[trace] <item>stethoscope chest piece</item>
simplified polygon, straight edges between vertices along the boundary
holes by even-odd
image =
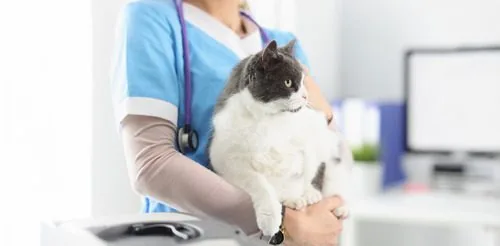
[[[193,130],[190,126],[186,126],[178,129],[178,133],[177,137],[178,147],[181,153],[184,153],[195,152],[198,146],[198,136],[197,132]]]
[[[178,129],[177,136],[177,141],[178,147],[181,153],[195,152],[198,146],[198,136],[195,130],[191,126],[191,111],[192,83],[190,74],[191,66],[189,56],[189,47],[186,32],[186,27],[181,0],[176,0],[175,3],[179,19],[181,30],[182,45],[183,49],[184,73],[184,86],[185,84],[184,94],[185,112],[184,119],[185,126]],[[245,12],[241,12],[242,15],[254,23],[259,29],[264,44],[268,44],[269,38],[265,32],[251,16]]]

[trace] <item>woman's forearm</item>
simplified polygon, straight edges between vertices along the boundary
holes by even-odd
[[[131,181],[136,191],[142,194],[164,202],[174,207],[199,216],[209,216],[240,227],[248,234],[258,232],[255,216],[251,200],[247,193],[233,186],[214,173],[178,152],[175,148],[176,128],[170,121],[154,117],[129,115],[122,123],[122,134],[126,157]]]

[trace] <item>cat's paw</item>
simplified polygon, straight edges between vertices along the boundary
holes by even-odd
[[[308,205],[307,202],[307,201],[304,197],[300,197],[298,198],[288,199],[283,201],[283,205],[290,208],[297,210],[299,210],[303,208]]]
[[[269,202],[263,203],[258,207],[256,209],[257,224],[259,228],[265,236],[271,236],[278,232],[282,222],[281,205],[278,201],[273,202]]]
[[[304,193],[301,197],[297,198],[288,199],[283,202],[284,205],[290,208],[298,210],[303,208],[309,205],[314,204],[320,201],[323,197],[320,191],[317,190],[311,186],[311,187],[307,188]]]
[[[322,193],[313,187],[311,186],[305,190],[303,197],[306,201],[307,204],[305,205],[309,205],[314,204],[318,202],[323,198]]]
[[[343,207],[339,207],[336,209],[334,211],[335,216],[340,219],[344,219],[343,220],[348,218],[350,213],[348,208],[345,206],[341,206]]]

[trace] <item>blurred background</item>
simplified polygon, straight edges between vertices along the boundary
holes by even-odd
[[[356,161],[353,180],[355,193],[352,217],[345,224],[342,246],[417,246],[500,245],[500,41],[500,0],[344,0],[248,0],[251,9],[260,25],[292,31],[299,37],[310,60],[313,75],[334,108],[337,123],[350,142]],[[113,115],[108,73],[113,49],[114,28],[118,12],[126,0],[86,0],[76,1],[49,0],[45,1],[7,1],[0,3],[0,192],[0,245],[38,245],[39,220],[64,220],[94,216],[112,216],[138,212],[141,206],[139,197],[132,192]]]

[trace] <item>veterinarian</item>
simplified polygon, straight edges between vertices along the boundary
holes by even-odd
[[[144,197],[144,213],[175,211],[173,208],[201,216],[210,216],[240,227],[249,235],[259,234],[250,197],[244,192],[234,187],[207,168],[208,163],[206,147],[209,134],[211,117],[216,99],[224,86],[233,66],[243,58],[262,49],[267,39],[275,40],[282,46],[295,37],[291,33],[260,28],[250,17],[240,12],[242,6],[240,0],[137,0],[126,5],[119,19],[112,79],[114,105],[126,156],[130,179],[134,189]],[[332,197],[324,200],[301,211],[286,209],[283,224],[286,231],[285,243],[291,245],[302,245],[306,242],[316,245],[335,245],[343,223],[331,213],[343,203],[340,198]],[[330,106],[311,77],[307,76],[305,82],[309,95],[311,105],[325,114],[325,124],[333,125],[333,116]],[[296,57],[307,67],[308,63],[299,43],[296,47]]]

